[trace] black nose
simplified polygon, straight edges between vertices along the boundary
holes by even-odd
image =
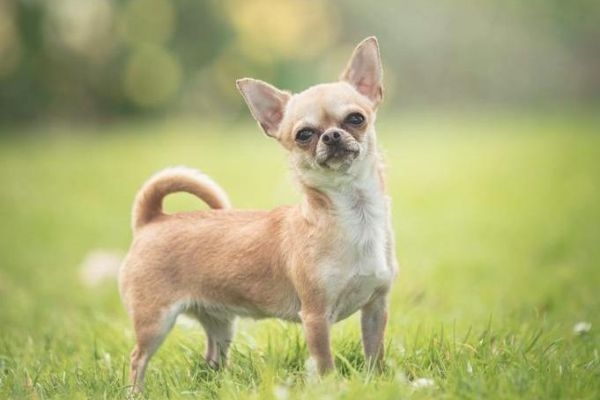
[[[337,144],[340,140],[341,139],[341,135],[338,131],[335,131],[331,132],[327,132],[322,135],[322,142],[328,145],[333,145]]]

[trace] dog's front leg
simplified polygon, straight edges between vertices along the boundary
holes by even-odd
[[[363,307],[361,311],[361,321],[362,339],[366,363],[369,369],[375,367],[379,369],[383,368],[384,345],[383,341],[385,328],[387,323],[387,302],[385,294],[380,294]]]
[[[304,312],[300,313],[309,351],[310,355],[314,358],[317,364],[317,368],[320,375],[323,375],[330,371],[334,368],[333,360],[331,352],[329,336],[330,324],[325,314],[326,313]]]

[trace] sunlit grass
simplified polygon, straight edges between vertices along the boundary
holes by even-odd
[[[388,185],[394,200],[394,219],[401,272],[393,290],[385,374],[375,375],[364,369],[356,317],[335,326],[332,337],[338,373],[319,382],[305,372],[306,348],[300,327],[274,321],[240,321],[228,369],[215,374],[203,364],[204,335],[200,329],[177,327],[150,364],[147,393],[150,398],[370,398],[597,398],[600,388],[599,328],[600,288],[600,119],[588,116],[513,117],[490,114],[476,117],[409,116],[395,120],[382,119],[379,134],[388,165]],[[181,123],[123,125],[104,129],[52,128],[42,136],[25,133],[0,139],[0,380],[0,398],[113,398],[125,395],[132,333],[113,281],[88,289],[79,280],[79,265],[88,251],[99,248],[126,250],[130,239],[129,218],[132,197],[143,180],[161,167],[183,164],[202,169],[225,187],[237,207],[267,208],[297,200],[284,156],[277,144],[265,138],[254,125],[229,126]],[[168,198],[168,210],[204,207],[190,196]],[[589,334],[575,335],[571,329],[580,320],[593,323]],[[413,382],[421,377],[434,380],[432,387],[416,388]]]

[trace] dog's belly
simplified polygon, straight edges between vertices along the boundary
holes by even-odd
[[[293,322],[300,322],[299,312],[300,310],[300,302],[290,299],[290,301],[285,303],[274,309],[265,309],[251,305],[242,305],[220,304],[203,301],[194,302],[196,308],[216,318],[222,317],[233,318],[237,317],[254,319],[277,318]]]

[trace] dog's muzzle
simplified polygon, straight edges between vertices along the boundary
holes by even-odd
[[[360,152],[360,146],[356,140],[351,135],[337,131],[328,131],[321,136],[319,145],[317,151],[317,160],[318,164],[324,167],[337,169],[344,165],[349,166],[353,160],[357,158]]]

